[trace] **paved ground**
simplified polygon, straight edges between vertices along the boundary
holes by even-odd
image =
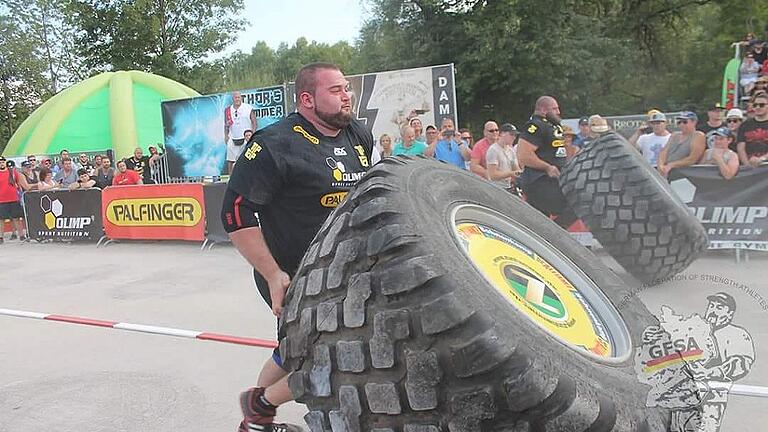
[[[0,432],[21,432],[49,429],[65,432],[98,431],[234,431],[238,420],[237,393],[254,382],[260,365],[270,356],[270,350],[227,344],[136,333],[53,322],[0,316]],[[274,319],[254,289],[247,265],[231,247],[220,247],[201,253],[196,245],[176,243],[121,243],[98,249],[93,245],[7,243],[0,247],[0,308],[72,315],[270,339],[274,338]],[[662,305],[669,305],[679,314],[703,313],[707,306],[706,295],[721,291],[731,292],[738,304],[735,323],[747,329],[755,341],[757,360],[750,374],[738,384],[768,385],[768,315],[755,298],[736,286],[714,281],[714,276],[729,278],[752,289],[768,301],[768,285],[765,281],[767,255],[753,255],[751,262],[736,264],[731,254],[711,254],[695,263],[685,274],[685,280],[638,291],[651,310],[657,313]],[[768,399],[732,396],[726,412],[723,430],[760,430],[768,421]],[[281,409],[281,419],[300,422],[305,409],[294,403]]]

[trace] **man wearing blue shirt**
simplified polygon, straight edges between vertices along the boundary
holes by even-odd
[[[468,147],[468,143],[462,141],[459,135],[455,133],[455,127],[452,119],[444,118],[441,124],[441,139],[428,146],[424,153],[427,157],[434,157],[438,160],[452,164],[462,169],[467,169],[466,165],[471,156]]]

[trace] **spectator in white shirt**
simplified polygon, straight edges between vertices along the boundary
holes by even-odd
[[[647,122],[649,126],[639,127],[630,138],[629,142],[640,151],[646,160],[650,165],[656,167],[659,155],[672,134],[667,129],[667,120],[664,113],[658,111],[654,111],[650,114]]]

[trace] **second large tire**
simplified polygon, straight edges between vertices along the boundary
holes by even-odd
[[[427,159],[387,158],[373,168],[330,216],[310,246],[289,289],[280,322],[287,335],[281,342],[280,353],[292,372],[288,382],[295,397],[310,408],[305,418],[312,432],[425,432],[524,431],[551,432],[664,431],[669,412],[645,406],[648,388],[636,379],[632,349],[645,327],[659,323],[611,270],[558,226],[519,199],[465,171]]]
[[[705,229],[674,193],[665,179],[659,175],[625,139],[616,133],[608,133],[593,141],[578,153],[565,167],[560,178],[561,189],[569,204],[611,256],[629,273],[644,283],[655,284],[682,271],[708,247],[708,240]]]

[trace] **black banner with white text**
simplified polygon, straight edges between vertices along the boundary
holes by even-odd
[[[696,216],[706,229],[710,242],[710,249],[735,249],[768,250],[768,164],[755,168],[741,167],[738,175],[728,181],[723,178],[716,167],[706,166],[696,166],[673,170],[670,174],[669,179],[673,190]]]
[[[30,237],[36,239],[69,239],[89,241],[97,241],[103,236],[103,231],[101,189],[96,188],[87,190],[56,190],[40,192],[32,191],[25,193],[23,198],[26,216],[27,229]]]

